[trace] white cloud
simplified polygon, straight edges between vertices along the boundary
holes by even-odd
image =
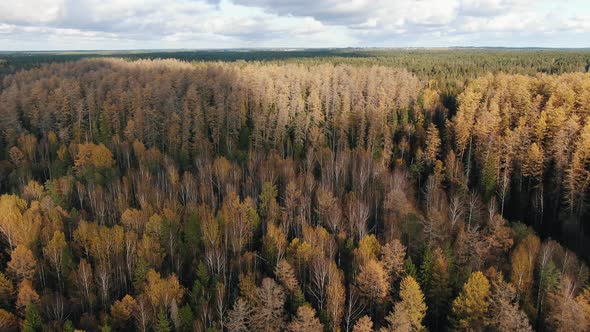
[[[24,23],[35,24],[51,22],[57,19],[60,13],[60,9],[63,8],[64,2],[59,0],[27,0],[23,1],[11,0],[7,0],[3,1],[0,1],[0,22],[5,23]]]
[[[572,0],[556,3],[546,0],[330,0],[169,0],[165,2],[158,0],[8,0],[0,2],[0,49],[79,49],[85,47],[96,49],[135,48],[285,47],[406,46],[492,45],[505,46],[590,46],[583,34],[590,32],[590,4],[585,0]]]

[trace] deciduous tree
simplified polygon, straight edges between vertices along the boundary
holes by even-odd
[[[472,274],[464,285],[459,295],[453,302],[452,307],[453,321],[457,329],[473,329],[477,330],[480,327],[484,326],[484,320],[487,314],[489,306],[490,288],[490,284],[487,278],[481,272],[477,271]]]

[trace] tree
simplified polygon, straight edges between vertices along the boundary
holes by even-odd
[[[287,239],[287,234],[283,231],[281,227],[278,227],[271,223],[267,225],[267,232],[263,239],[263,254],[266,261],[270,266],[275,266],[283,257],[285,253],[288,244]]]
[[[365,308],[363,303],[360,299],[359,293],[357,289],[352,284],[348,289],[346,300],[346,304],[344,317],[345,329],[347,332],[353,330],[353,323],[363,312]]]
[[[25,311],[31,303],[37,304],[40,302],[40,298],[33,286],[29,280],[23,280],[19,285],[17,298],[16,303],[16,307],[17,311],[21,312],[21,313]]]
[[[270,218],[274,217],[278,209],[278,205],[276,199],[278,192],[276,186],[271,182],[267,181],[263,183],[262,190],[259,196],[259,202],[258,207],[261,218],[266,220]]]
[[[519,308],[516,295],[516,290],[511,284],[504,281],[502,274],[495,272],[491,278],[491,291],[489,313],[489,317],[486,324],[491,327],[494,331],[505,332],[515,331],[522,332],[532,332],[532,328],[525,313]]]
[[[441,141],[439,131],[436,126],[432,123],[429,124],[426,134],[426,147],[424,153],[427,162],[432,165],[437,159],[440,149]]]
[[[63,270],[65,267],[65,259],[66,253],[65,253],[67,246],[64,233],[57,230],[53,235],[51,240],[43,250],[45,257],[49,260],[55,271],[57,276],[59,288],[63,287],[62,286],[62,278]]]
[[[156,319],[155,323],[153,327],[154,332],[168,332],[172,331],[172,329],[170,323],[166,314],[163,310],[159,310]]]
[[[180,308],[179,315],[180,326],[179,331],[184,332],[190,332],[194,330],[194,316],[190,306],[186,303],[184,306]]]
[[[473,329],[477,330],[480,327],[484,326],[484,320],[488,311],[490,292],[490,284],[487,278],[481,272],[477,271],[472,274],[464,285],[459,295],[453,302],[452,307],[453,321],[456,327],[460,329]]]
[[[447,316],[451,293],[450,276],[448,263],[445,255],[441,249],[438,246],[433,252],[433,260],[431,280],[426,290],[428,307],[429,307],[434,321],[434,325],[438,330],[443,324],[443,319]]]
[[[78,144],[78,151],[76,155],[75,164],[76,169],[81,170],[86,167],[93,167],[100,170],[112,168],[114,163],[113,156],[111,152],[106,146],[102,144],[96,145],[91,143]]]
[[[365,315],[356,321],[352,331],[355,332],[372,332],[373,330],[373,323],[370,317]]]
[[[578,306],[580,314],[580,327],[588,329],[590,325],[590,288],[586,287],[576,298],[576,305]]]
[[[0,272],[0,307],[8,309],[11,305],[15,293],[14,286],[11,280],[7,278],[4,274]]]
[[[63,328],[63,332],[75,332],[75,329],[71,320],[68,320],[64,323]]]
[[[319,332],[323,331],[322,325],[317,317],[315,317],[315,310],[311,306],[307,305],[302,305],[297,310],[297,315],[292,322],[288,324],[287,329],[288,331],[297,332]]]
[[[527,296],[533,283],[533,274],[539,250],[540,250],[540,240],[535,234],[529,234],[526,238],[521,241],[517,247],[512,253],[511,258],[511,282],[515,285],[518,296]]]
[[[288,291],[292,293],[299,289],[299,284],[296,277],[293,269],[287,261],[283,259],[279,262],[275,268],[274,272],[276,276],[280,282]]]
[[[153,270],[149,270],[147,274],[147,278],[144,290],[146,297],[150,302],[154,308],[163,308],[166,312],[170,307],[173,301],[175,301],[180,304],[184,295],[184,290],[175,275],[172,275],[165,279],[161,278],[159,273]]]
[[[328,281],[326,305],[326,309],[329,315],[330,319],[330,324],[332,331],[338,331],[340,327],[345,307],[345,301],[346,291],[345,287],[343,283],[344,280],[342,272],[339,269],[336,273],[332,273]],[[337,269],[337,268],[334,264],[333,268]]]
[[[272,278],[264,278],[261,285],[256,291],[256,304],[251,316],[250,324],[250,328],[255,331],[272,331],[283,328],[284,324],[283,309],[286,297],[282,287],[276,283]]]
[[[2,211],[2,218],[0,218],[0,232],[4,237],[10,250],[12,250],[18,245],[17,234],[19,228],[22,227],[23,219],[23,214],[27,206],[27,202],[16,195],[0,195],[0,211]]]
[[[151,312],[152,311],[149,307],[149,302],[145,298],[145,296],[141,295],[136,298],[136,305],[134,309],[134,316],[138,330],[145,332],[148,330],[148,326],[153,318]]]
[[[18,323],[18,321],[16,317],[11,313],[3,309],[0,309],[0,330],[3,331],[9,332],[13,331],[17,331]]]
[[[549,294],[548,301],[549,309],[546,318],[546,322],[549,327],[556,331],[584,331],[590,329],[590,316],[588,316],[588,309],[590,304],[588,301],[587,293],[579,296],[575,298],[575,284],[568,276],[563,276],[559,287],[556,291]]]
[[[239,332],[245,332],[249,331],[248,326],[248,321],[252,311],[247,301],[242,298],[238,298],[234,304],[233,308],[229,311],[226,326],[229,330]]]
[[[390,287],[389,280],[382,263],[374,259],[369,259],[360,269],[359,273],[357,276],[356,281],[360,291],[366,297],[372,301],[380,302],[388,295]]]
[[[565,198],[571,213],[581,214],[585,206],[586,195],[590,186],[590,172],[589,168],[590,164],[590,121],[589,119],[581,131],[572,158],[570,165],[566,172],[566,176],[564,180],[565,190]]]
[[[427,307],[425,303],[424,296],[418,284],[414,278],[410,276],[406,276],[401,282],[400,287],[400,301],[396,303],[392,312],[386,318],[390,325],[390,329],[393,331],[401,331],[405,330],[412,331],[422,331],[426,328],[421,324],[425,316]]]
[[[394,239],[394,240],[381,247],[381,259],[383,263],[385,269],[389,277],[390,284],[394,282],[403,274],[404,270],[404,264],[406,253],[406,248],[398,239]]]
[[[33,302],[30,302],[26,309],[25,315],[25,319],[23,323],[22,330],[24,332],[32,332],[41,331],[41,329],[43,322],[41,317],[39,311],[37,304]]]
[[[133,311],[137,304],[134,298],[129,295],[125,295],[122,299],[117,301],[112,305],[110,310],[113,321],[113,327],[116,329],[122,329],[129,328],[129,323],[133,316]]]
[[[78,269],[72,273],[71,278],[75,285],[76,290],[80,297],[83,301],[82,305],[87,305],[91,309],[95,302],[96,298],[94,278],[93,274],[92,267],[85,259],[81,259],[79,263]]]

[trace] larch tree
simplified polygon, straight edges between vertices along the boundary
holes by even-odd
[[[390,286],[387,273],[382,263],[374,259],[369,259],[365,264],[360,267],[360,270],[356,278],[356,282],[362,294],[372,302],[381,302],[389,294]]]
[[[4,275],[4,274],[0,272],[0,307],[8,309],[15,295],[15,291],[14,286],[11,280]]]
[[[248,301],[242,298],[238,298],[231,309],[228,314],[226,326],[229,330],[239,332],[245,332],[249,331],[248,325],[251,313],[252,315],[252,310],[249,305]]]
[[[38,294],[32,284],[29,280],[24,280],[19,284],[17,297],[16,302],[16,308],[18,312],[23,313],[28,308],[31,303],[36,304],[40,304],[40,298]]]
[[[365,315],[357,320],[354,325],[352,332],[372,332],[373,330],[373,323],[370,317]]]
[[[307,305],[303,305],[298,308],[296,317],[287,325],[287,330],[291,332],[319,332],[323,331],[323,327],[319,320],[316,316],[316,312],[311,306]]]
[[[295,272],[292,267],[287,261],[283,259],[279,262],[275,268],[274,272],[279,281],[288,291],[292,293],[296,291],[299,287],[298,281],[295,275]]]
[[[434,326],[439,329],[443,325],[445,317],[447,316],[450,303],[451,291],[451,279],[448,261],[444,253],[438,246],[433,252],[432,276],[426,292],[427,303],[433,318]]]
[[[428,164],[432,165],[437,159],[440,152],[440,148],[441,144],[440,134],[438,128],[432,123],[429,124],[426,134],[426,146],[424,152],[424,156]]]
[[[273,331],[284,327],[284,319],[283,308],[286,298],[285,294],[282,287],[276,283],[273,279],[265,278],[262,282],[261,286],[256,290],[257,302],[252,312],[250,323],[250,328],[254,331]]]
[[[397,239],[395,239],[381,247],[381,260],[388,275],[390,283],[396,282],[404,272],[404,267],[406,252],[406,247]]]
[[[480,272],[478,271],[471,274],[457,298],[453,301],[452,308],[452,320],[457,329],[475,329],[484,326],[486,316],[488,312],[490,292],[490,284],[488,279]]]
[[[13,314],[3,309],[0,309],[0,330],[10,332],[19,330],[18,329],[18,321],[17,317]]]
[[[400,301],[395,304],[393,310],[386,318],[389,324],[389,329],[392,331],[424,331],[425,327],[422,323],[426,314],[426,306],[424,296],[417,281],[412,276],[407,276],[401,281],[400,288]]]
[[[565,188],[565,195],[566,201],[572,214],[581,215],[586,205],[586,198],[588,190],[590,186],[590,121],[589,119],[585,126],[582,128],[572,156],[570,165],[566,172],[566,176],[564,180]]]

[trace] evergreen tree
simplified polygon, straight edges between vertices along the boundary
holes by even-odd
[[[184,306],[180,308],[179,313],[180,328],[180,332],[189,332],[193,331],[194,327],[194,316],[192,311],[189,305],[185,304]]]
[[[159,311],[156,318],[153,329],[154,329],[154,332],[172,332],[171,325],[166,314],[163,310],[159,310]]]
[[[39,311],[37,304],[31,302],[27,307],[25,314],[25,319],[23,325],[23,332],[34,332],[41,331],[42,325],[43,323]]]
[[[444,324],[444,320],[447,315],[451,293],[449,269],[446,257],[441,249],[437,247],[433,253],[433,257],[432,278],[429,287],[426,292],[427,303],[430,310],[431,320],[431,325],[437,330],[441,329]]]

